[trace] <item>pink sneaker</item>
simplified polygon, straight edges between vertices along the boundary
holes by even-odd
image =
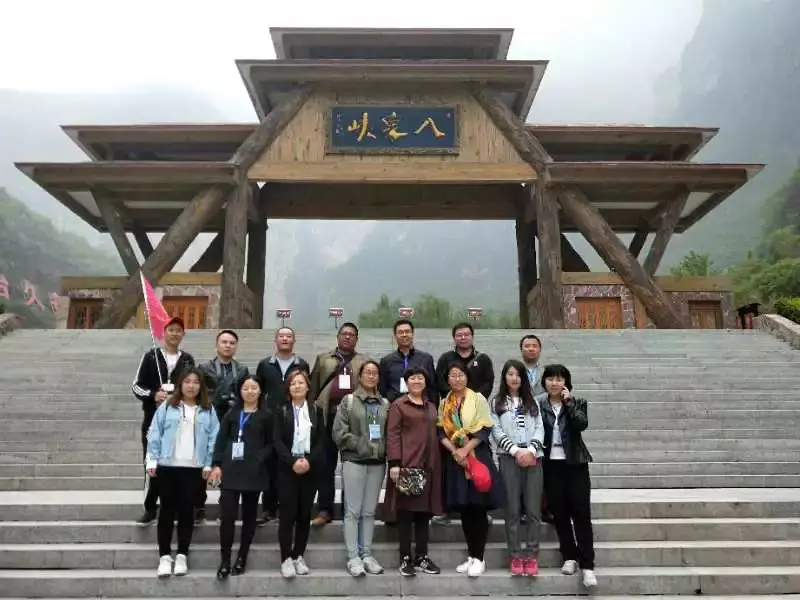
[[[511,576],[522,576],[524,572],[524,564],[522,559],[517,557],[513,557],[510,562],[510,570]]]
[[[536,558],[531,558],[524,561],[524,575],[527,576],[534,577],[538,576],[538,562]]]

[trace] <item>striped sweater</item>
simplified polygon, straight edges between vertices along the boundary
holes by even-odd
[[[514,456],[518,451],[525,449],[536,453],[537,457],[543,457],[544,427],[540,411],[534,416],[529,413],[516,410],[515,402],[519,399],[507,399],[507,409],[498,414],[496,407],[496,396],[491,403],[491,414],[494,424],[492,430],[492,436],[496,442],[498,454],[507,454]]]

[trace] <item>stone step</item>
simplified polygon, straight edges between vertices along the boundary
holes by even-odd
[[[271,596],[316,597],[320,596],[355,597],[367,595],[437,597],[443,592],[458,596],[481,595],[575,595],[585,593],[578,576],[565,576],[555,569],[542,569],[538,578],[511,578],[505,569],[490,569],[481,577],[471,578],[448,571],[437,576],[420,576],[405,579],[392,569],[382,575],[356,579],[345,573],[343,569],[315,569],[311,575],[287,581],[275,570],[264,571],[254,570],[221,583],[216,580],[215,570],[194,570],[184,577],[174,577],[166,581],[158,581],[154,564],[151,569],[77,570],[0,570],[0,587],[6,596],[49,598],[64,596],[66,585],[72,595],[86,597],[125,597],[182,596],[186,597],[257,596],[269,590]],[[788,566],[766,567],[607,567],[597,573],[603,592],[612,595],[641,595],[790,594],[800,589],[800,567]]]
[[[698,474],[717,475],[738,474],[753,475],[788,475],[800,474],[800,463],[787,461],[761,462],[704,462],[700,461],[688,462],[602,462],[598,460],[590,465],[592,476],[629,476],[694,475]],[[0,464],[0,478],[61,478],[82,477],[115,478],[142,477],[142,463],[32,464],[22,464]]]
[[[705,518],[697,519],[668,518],[664,519],[593,519],[595,541],[675,541],[699,539],[708,541],[753,540],[800,540],[800,518],[751,518],[739,519]],[[142,528],[129,521],[0,521],[0,544],[105,543],[156,543],[156,530],[153,526]],[[463,536],[458,522],[445,525],[434,525],[431,530],[431,542],[463,542]],[[340,543],[343,538],[341,522],[336,521],[321,530],[312,530],[311,543]],[[197,543],[218,543],[218,526],[208,521],[195,527],[193,541]],[[271,523],[256,532],[257,543],[277,543],[277,527]],[[379,523],[376,527],[375,543],[395,540],[396,531]],[[505,539],[502,523],[496,523],[490,527],[489,541],[502,543]],[[541,541],[555,541],[555,534],[551,526],[542,525]],[[134,512],[132,519],[139,515]]]
[[[797,506],[800,501],[800,489],[782,488],[740,488],[736,489],[685,489],[681,490],[635,489],[596,489],[592,491],[592,514],[595,519],[698,518],[797,518]],[[142,491],[103,491],[0,492],[0,521],[129,521],[141,512]],[[207,504],[209,518],[216,518],[219,490],[209,490]]]
[[[800,541],[655,541],[651,542],[599,542],[595,545],[598,571],[607,567],[726,566],[752,567],[800,563]],[[155,547],[151,544],[80,544],[13,544],[0,546],[0,569],[81,569],[90,565],[94,569],[152,569]],[[306,560],[318,569],[342,569],[347,562],[347,551],[341,542],[330,544],[311,544],[305,554]],[[248,564],[250,570],[274,570],[280,567],[280,553],[276,544],[251,546]],[[435,543],[429,550],[443,571],[452,571],[463,559],[464,543]],[[193,569],[217,569],[220,561],[219,544],[192,544],[191,561]],[[373,556],[389,570],[398,564],[398,542],[386,542],[373,545]],[[562,561],[556,542],[546,542],[540,547],[539,568],[560,568]],[[506,544],[502,542],[487,544],[485,559],[490,568],[502,569],[508,560]]]

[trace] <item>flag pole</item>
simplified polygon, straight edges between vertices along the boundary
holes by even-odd
[[[160,384],[162,387],[164,383],[160,369],[158,366],[157,352],[159,347],[157,343],[153,332],[152,323],[150,319],[150,308],[148,298],[147,289],[145,285],[145,278],[143,273],[140,269],[140,279],[145,306],[145,314],[147,321],[148,328],[151,334],[151,339],[153,344],[154,354]]]

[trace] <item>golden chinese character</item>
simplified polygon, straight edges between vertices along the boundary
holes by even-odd
[[[383,131],[393,142],[400,138],[408,135],[408,133],[399,131],[399,116],[393,111],[389,116],[382,117]]]
[[[360,131],[357,137],[357,142],[361,142],[365,137],[373,139],[377,138],[369,129],[369,123],[368,112],[363,112],[360,124],[357,120],[353,120],[351,124],[347,128],[348,132]]]
[[[435,137],[438,138],[445,137],[447,134],[438,129],[433,118],[429,116],[422,123],[417,129],[414,133],[417,135],[421,133],[426,127],[430,127]]]

